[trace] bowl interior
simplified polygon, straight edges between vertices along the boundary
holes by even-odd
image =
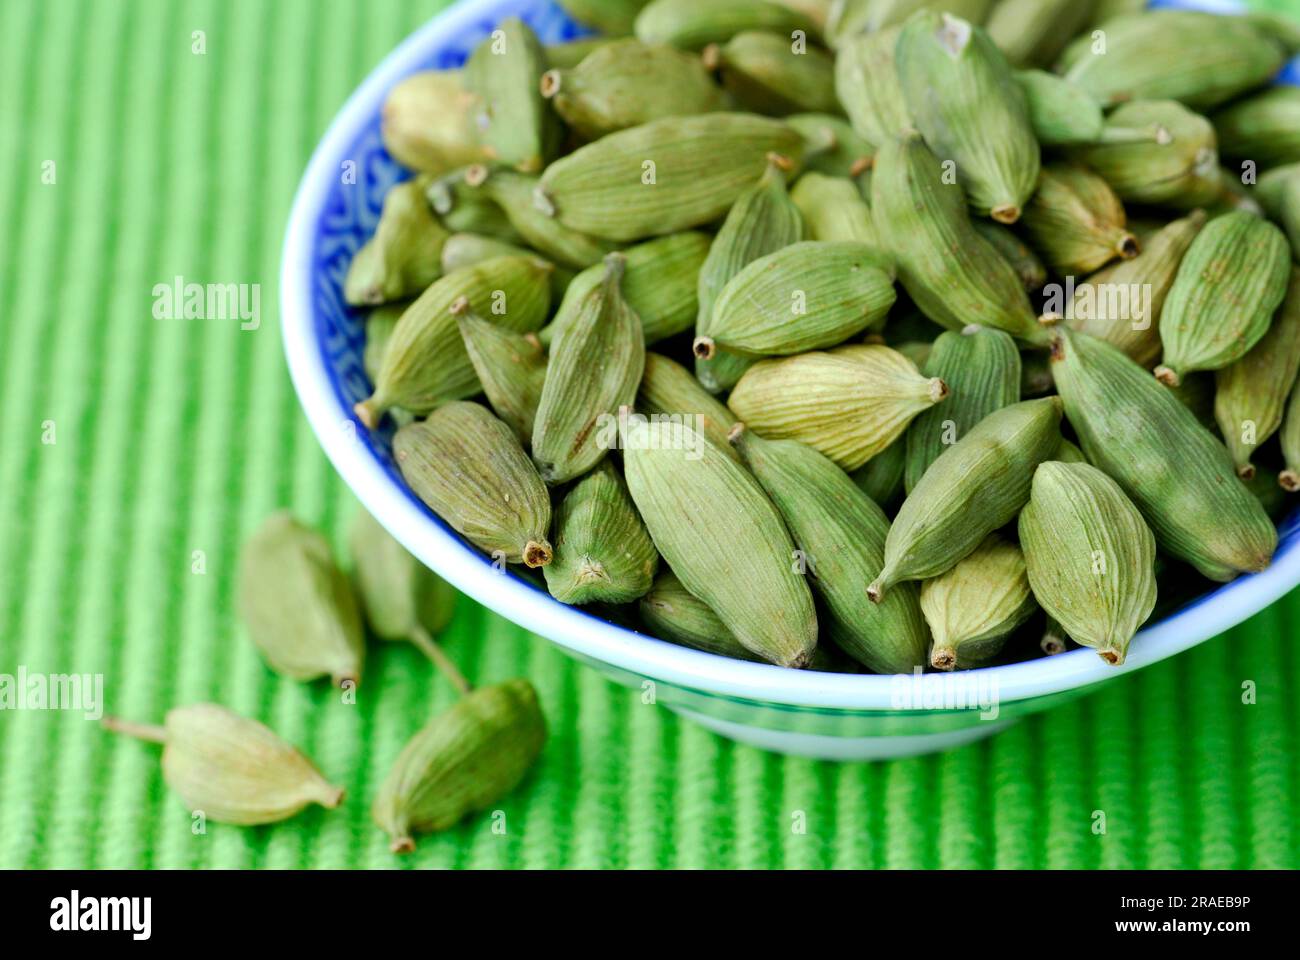
[[[639,675],[741,697],[854,710],[888,709],[890,677],[820,674],[734,661],[670,644],[603,621],[578,608],[564,606],[526,578],[495,569],[488,558],[468,545],[407,489],[391,456],[392,424],[370,433],[352,415],[352,406],[369,395],[371,386],[363,367],[365,313],[347,307],[341,292],[352,255],[373,234],[387,189],[409,175],[385,152],[380,133],[379,109],[386,91],[397,81],[419,70],[456,68],[504,16],[521,16],[546,44],[575,38],[585,32],[549,0],[466,0],[418,31],[377,68],[341,111],[314,155],[296,200],[286,240],[282,282],[284,335],[291,371],[306,412],[329,457],[365,505],[413,553],[463,591],[517,623],[545,635],[576,654]],[[1094,683],[1174,654],[1243,620],[1300,582],[1300,511],[1293,511],[1282,525],[1278,555],[1269,571],[1215,588],[1140,633],[1123,668],[1108,667],[1088,649],[969,673],[995,674],[1004,700],[1040,696]]]

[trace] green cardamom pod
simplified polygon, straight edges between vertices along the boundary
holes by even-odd
[[[455,233],[448,237],[442,249],[442,273],[447,274],[464,267],[473,266],[488,260],[503,256],[522,256],[537,257],[536,253],[529,248],[521,246],[490,236],[472,233]],[[551,275],[551,295],[553,304],[560,302],[577,273],[572,268],[556,266]]]
[[[1268,516],[1276,523],[1280,523],[1288,511],[1288,499],[1285,489],[1281,486],[1280,472],[1265,466],[1256,467],[1253,476],[1243,479],[1244,486],[1260,501]]]
[[[1115,258],[1132,259],[1140,253],[1137,239],[1126,227],[1126,215],[1122,203],[1103,178],[1076,164],[1058,163],[1042,167],[1038,188],[1024,211],[1023,222],[1031,241],[1055,273],[1065,276],[1094,271]]]
[[[656,415],[683,416],[695,419],[687,421],[696,431],[734,458],[738,458],[728,440],[729,431],[735,419],[730,410],[702,387],[697,379],[684,367],[672,360],[657,353],[646,352],[643,376],[636,399],[636,411],[652,418]]]
[[[1155,539],[1139,511],[1113,479],[1089,464],[1049,462],[1040,465],[1034,477],[1030,501],[1021,513],[1018,528],[1033,593],[1045,610],[1077,643],[1095,649],[1106,663],[1123,664],[1132,637],[1151,614],[1156,601]]]
[[[800,178],[789,195],[802,215],[809,240],[823,242],[851,241],[867,245],[874,249],[879,266],[887,263],[892,274],[892,259],[884,249],[876,232],[870,208],[850,179],[809,172]]]
[[[371,817],[391,837],[391,850],[397,854],[414,850],[413,833],[442,831],[503,798],[518,785],[540,754],[546,735],[546,723],[534,687],[525,679],[515,679],[473,690],[445,712],[432,718],[403,748],[374,800]]]
[[[1100,104],[1085,91],[1056,75],[1042,70],[1016,70],[1014,76],[1024,94],[1032,129],[1043,147],[1094,143],[1102,140],[1106,132],[1105,118]]]
[[[901,27],[894,26],[875,32],[861,33],[847,40],[838,50],[835,65],[835,80],[837,96],[856,133],[874,147],[879,148],[901,135],[914,125],[901,89],[895,63],[895,52]]]
[[[344,286],[345,301],[352,305],[374,305],[407,299],[419,295],[441,275],[441,250],[449,234],[434,216],[425,198],[425,185],[420,178],[395,185],[386,195],[375,234],[358,250],[349,267]]]
[[[881,509],[836,465],[810,447],[791,440],[763,440],[737,424],[731,435],[742,457],[778,509],[801,552],[801,562],[826,611],[825,626],[828,637],[853,658],[879,673],[906,673],[924,664],[928,638],[915,586],[897,589],[881,604],[870,603],[860,586],[882,564],[889,521]]]
[[[723,44],[710,44],[702,53],[705,68],[719,72],[724,86],[738,104],[759,113],[778,116],[804,112],[833,112],[839,109],[835,88],[834,58],[823,50],[809,44],[806,36],[752,30],[739,33]]]
[[[445,174],[430,183],[427,190],[428,201],[446,229],[453,232],[485,235],[515,246],[523,246],[526,242],[512,224],[506,213],[486,192],[469,184],[467,180],[470,170],[480,170],[480,165],[471,165]]]
[[[804,140],[797,130],[777,120],[741,113],[713,113],[704,115],[666,118],[610,134],[571,153],[547,167],[534,200],[541,211],[554,214],[566,227],[591,236],[623,242],[672,233],[713,222],[724,215],[740,195],[762,177],[770,153],[786,157],[795,166],[803,160]]]
[[[927,11],[950,14],[976,24],[982,24],[986,20],[995,0],[868,0],[866,24],[867,29],[877,31],[893,25],[906,23],[918,11]]]
[[[785,117],[785,122],[798,131],[810,145],[806,152],[804,170],[828,176],[854,179],[864,174],[870,167],[875,148],[855,132],[852,126],[840,116],[818,113],[797,113]]]
[[[694,0],[651,0],[635,20],[635,34],[643,42],[649,44],[663,44],[687,50],[699,50],[713,43],[724,43],[743,31],[761,30],[787,35],[794,31],[815,33],[815,27],[808,17],[791,6],[774,0],[711,0],[707,4]]]
[[[599,49],[617,41],[630,31],[623,31],[617,35],[589,35],[566,40],[559,43],[545,45],[544,50],[549,68],[565,70],[573,69],[590,55]]]
[[[624,298],[641,319],[646,343],[651,344],[688,330],[695,324],[698,311],[698,277],[710,246],[709,236],[698,232],[683,232],[654,239],[622,251],[626,264],[621,289]],[[563,322],[576,315],[576,305],[604,280],[605,265],[597,264],[579,273],[568,286],[554,320],[539,333],[543,346],[549,347],[557,337]]]
[[[918,135],[913,134],[882,147],[876,157],[871,204],[876,227],[887,248],[895,255],[899,280],[925,316],[949,329],[959,330],[971,323],[997,328],[1032,344],[1045,345],[1049,335],[1039,324],[1017,271],[973,228],[960,185],[949,178],[943,166]]]
[[[573,317],[563,321],[550,351],[547,373],[534,425],[532,444],[533,459],[547,484],[559,484],[580,476],[599,463],[609,450],[606,421],[613,421],[620,408],[633,402],[643,373],[645,346],[640,319],[624,299],[620,287],[626,261],[622,254],[610,254],[605,261],[605,279],[575,305]]]
[[[1052,353],[1054,377],[1069,420],[1089,461],[1114,479],[1138,507],[1165,552],[1191,564],[1210,580],[1223,581],[1267,567],[1276,548],[1277,532],[1260,505],[1238,479],[1226,449],[1170,391],[1158,384],[1150,374],[1108,343],[1058,327]]]
[[[494,411],[515,433],[522,443],[530,443],[547,369],[547,357],[535,333],[518,334],[475,315],[467,299],[461,299],[452,305],[466,350],[485,394]]]
[[[265,726],[215,704],[203,703],[169,710],[163,726],[141,724],[105,716],[101,724],[108,730],[163,745],[162,766],[164,780],[181,798],[188,809],[212,821],[243,826],[262,825],[285,820],[314,803],[331,810],[343,802],[344,790],[327,782],[312,762],[303,754]]]
[[[1046,656],[1054,656],[1066,652],[1069,648],[1069,639],[1061,625],[1048,614],[1039,647]]]
[[[911,117],[933,151],[953,162],[971,208],[1002,223],[1016,223],[1037,185],[1041,150],[1033,132],[1024,95],[1003,55],[983,30],[948,14],[925,12],[910,19],[899,36],[896,54],[899,82]]]
[[[1159,325],[1165,301],[1186,252],[1208,219],[1205,212],[1197,210],[1143,238],[1141,252],[1133,259],[1114,264],[1091,276],[1075,288],[1073,298],[1066,304],[1052,296],[1048,298],[1046,313],[1063,316],[1071,328],[1107,341],[1121,350],[1142,366],[1151,367],[1158,361],[1162,350]]]
[[[960,332],[947,331],[937,338],[923,369],[924,376],[939,378],[948,386],[951,396],[944,404],[926,410],[917,416],[906,433],[906,459],[905,488],[910,493],[935,460],[989,414],[1020,401],[1021,358],[1013,339],[1004,332],[973,325]]]
[[[410,300],[381,306],[373,310],[367,315],[365,328],[366,338],[363,354],[363,365],[366,373],[372,382],[377,380],[388,343],[402,315],[410,306]]]
[[[512,430],[479,404],[457,400],[439,407],[427,419],[399,428],[393,442],[394,456],[408,485],[433,511],[462,536],[493,557],[535,568],[551,563],[553,551],[547,538],[551,519],[551,505],[548,492]]]
[[[539,173],[559,146],[559,129],[555,116],[541,95],[540,80],[547,67],[546,55],[533,31],[517,17],[507,17],[475,49],[465,64],[464,86],[476,96],[475,117],[483,140],[494,155],[492,159],[527,173]]]
[[[619,39],[601,47],[575,67],[566,70],[552,69],[542,76],[541,91],[565,122],[588,140],[664,117],[710,113],[724,109],[727,101],[699,57],[665,46],[651,46],[634,39]]]
[[[528,244],[550,260],[575,268],[582,269],[598,263],[612,250],[612,245],[569,229],[536,209],[531,200],[539,181],[538,177],[503,168],[492,171],[480,164],[465,171],[465,182],[469,187],[481,190],[504,211],[512,226]]]
[[[968,669],[986,664],[1001,652],[1009,634],[1031,617],[1038,608],[1026,574],[1026,562],[1021,548],[991,533],[969,554],[945,572],[923,582],[920,588],[920,606],[933,637],[930,664],[938,670]]]
[[[1057,461],[1068,464],[1088,462],[1082,451],[1076,444],[1062,437],[1056,451],[1051,459]]]
[[[811,352],[783,359],[762,361],[750,368],[729,397],[729,406],[739,420],[766,438],[799,440],[819,451],[847,471],[856,470],[895,441],[918,414],[945,399],[949,390],[941,379],[923,377],[909,359],[887,347],[876,345],[851,345],[827,352]]]
[[[374,634],[383,640],[411,642],[422,648],[448,626],[455,608],[456,591],[411,554],[364,509],[356,512],[350,531],[349,545],[353,563],[352,577],[366,620]]]
[[[1224,154],[1233,159],[1254,161],[1260,168],[1300,162],[1300,90],[1293,86],[1275,86],[1229,105],[1218,111],[1211,118]]]
[[[335,685],[357,684],[360,679],[364,650],[361,620],[351,583],[335,562],[325,537],[282,511],[267,518],[243,546],[239,564],[239,611],[251,638],[273,670],[292,679],[306,681],[328,676]]]
[[[670,570],[661,569],[650,591],[640,599],[639,612],[644,623],[655,636],[673,643],[734,659],[762,662],[763,658],[752,652],[740,643],[710,608],[687,590]]]
[[[756,480],[744,468],[682,423],[631,417],[625,440],[624,461],[628,488],[660,554],[689,591],[710,607],[744,647],[775,664],[792,667],[807,666],[817,642],[817,621],[810,589],[798,569],[795,548],[781,517]]]
[[[713,360],[719,348],[744,355],[757,356],[797,354],[839,344],[868,328],[882,323],[896,300],[892,279],[881,267],[882,257],[870,244],[847,242],[797,242],[751,262],[730,280],[715,303],[708,334],[695,337],[693,349],[697,359]]]
[[[647,4],[649,0],[559,0],[561,6],[572,18],[605,34],[613,36],[623,36],[631,33],[637,16]]]
[[[431,285],[404,313],[390,337],[372,396],[355,407],[356,414],[366,426],[373,430],[387,410],[397,406],[421,416],[441,403],[473,396],[481,388],[450,307],[464,297],[478,314],[492,317],[497,324],[517,332],[535,332],[545,319],[550,303],[550,264],[536,257],[501,257],[450,273]]]
[[[1104,43],[1089,35],[1082,35],[1067,47],[1056,67],[1070,81],[1080,86],[1106,107],[1134,100],[1176,99],[1191,107],[1211,107],[1266,83],[1279,71],[1285,58],[1281,45],[1243,18],[1186,10],[1161,10],[1121,16],[1104,23]]]
[[[1173,284],[1166,297],[1160,317],[1160,334],[1163,347],[1162,365],[1156,368],[1156,377],[1174,387],[1185,373],[1200,370],[1217,370],[1239,359],[1263,337],[1286,292],[1290,272],[1290,252],[1284,233],[1271,223],[1243,210],[1212,219],[1193,240],[1180,265]]]
[[[730,209],[698,273],[697,284],[698,290],[696,331],[698,336],[707,336],[711,333],[716,301],[729,281],[751,262],[803,239],[804,226],[801,214],[787,192],[786,180],[789,163],[782,156],[770,155],[763,175],[756,184],[742,192]],[[715,393],[732,388],[751,363],[751,359],[723,351],[709,358],[696,357],[695,373],[707,389]]]
[[[1001,224],[980,218],[971,221],[975,231],[1012,267],[1027,292],[1035,292],[1043,288],[1048,278],[1047,268],[1037,253],[1020,239],[1013,230]]]
[[[478,135],[473,118],[474,96],[464,89],[460,70],[419,72],[397,83],[387,95],[381,113],[381,129],[384,146],[390,155],[405,167],[423,173],[438,175],[469,164],[487,161],[488,154]]]
[[[1300,162],[1269,170],[1260,177],[1254,194],[1269,217],[1278,223],[1286,232],[1291,244],[1294,258],[1300,263]]]
[[[1248,480],[1255,474],[1255,468],[1251,461],[1254,451],[1278,430],[1282,422],[1285,406],[1300,371],[1300,268],[1292,266],[1286,296],[1267,332],[1250,351],[1229,366],[1216,371],[1215,418],[1240,476]]]
[[[1222,186],[1215,132],[1209,121],[1172,100],[1155,100],[1120,104],[1108,117],[1105,134],[1100,142],[1074,150],[1076,157],[1107,181],[1124,202],[1165,206],[1186,210],[1210,205],[1221,195]]]
[[[554,561],[543,569],[551,596],[567,604],[581,604],[594,602],[627,603],[638,599],[650,589],[658,566],[658,554],[617,470],[607,459],[577,482],[564,496],[554,515]]]
[[[1068,43],[1086,24],[1092,12],[1092,3],[1088,0],[999,0],[991,9],[985,27],[990,37],[1012,65],[1019,66],[1047,66],[1053,63]]]
[[[903,498],[905,492],[904,481],[906,462],[906,444],[899,439],[878,453],[849,475],[856,485],[884,510],[891,511]]]
[[[1053,453],[1060,441],[1061,400],[1055,397],[1018,402],[987,415],[929,466],[900,508],[887,538],[884,566],[868,588],[868,596],[878,603],[891,585],[909,580],[934,578],[947,571],[977,548],[985,537],[1014,518],[1028,499],[1034,470]]]
[[[1286,410],[1280,435],[1280,441],[1286,468],[1279,473],[1278,482],[1281,488],[1289,493],[1300,491],[1300,390],[1293,389]]]

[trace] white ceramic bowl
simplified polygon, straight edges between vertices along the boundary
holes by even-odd
[[[331,461],[368,510],[416,556],[466,594],[622,684],[651,689],[657,701],[728,737],[769,749],[832,759],[863,759],[907,755],[943,749],[990,735],[1018,718],[1088,692],[1104,682],[1172,656],[1248,618],[1300,583],[1300,513],[1285,522],[1275,563],[1265,572],[1226,584],[1138,634],[1123,668],[1109,667],[1090,650],[961,673],[906,677],[814,673],[727,659],[677,646],[615,626],[557,601],[513,574],[497,572],[482,554],[468,546],[406,489],[390,457],[391,428],[371,436],[352,416],[352,405],[370,392],[362,367],[363,319],[342,304],[342,282],[352,254],[374,230],[384,192],[404,175],[381,147],[378,117],[385,94],[398,80],[418,70],[455,66],[505,15],[521,15],[546,43],[568,38],[579,32],[550,0],[465,0],[412,35],[369,76],[332,123],[303,177],[288,227],[282,263],[282,325],[290,370],[305,412]],[[342,174],[347,163],[355,163],[356,184],[345,184]]]

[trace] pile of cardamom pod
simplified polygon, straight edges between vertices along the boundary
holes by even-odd
[[[732,657],[827,670],[960,669],[1084,645],[1119,665],[1137,629],[1161,607],[1271,563],[1285,491],[1300,488],[1300,284],[1300,89],[1269,86],[1300,41],[1300,23],[1073,0],[563,0],[566,8],[604,34],[548,48],[517,18],[503,21],[459,69],[415,74],[391,90],[382,117],[388,152],[416,174],[389,192],[374,235],[352,260],[344,296],[368,315],[366,364],[375,387],[355,413],[372,430],[395,428],[393,452],[408,486],[444,521],[501,565],[513,564],[557,598],[665,639]]]

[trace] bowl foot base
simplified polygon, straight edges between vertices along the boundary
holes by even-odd
[[[967,729],[920,735],[852,738],[815,734],[788,733],[735,723],[706,716],[687,709],[669,706],[675,713],[729,739],[765,750],[782,754],[837,761],[867,761],[900,758],[944,751],[978,741],[1008,728],[1016,719],[980,723]]]

